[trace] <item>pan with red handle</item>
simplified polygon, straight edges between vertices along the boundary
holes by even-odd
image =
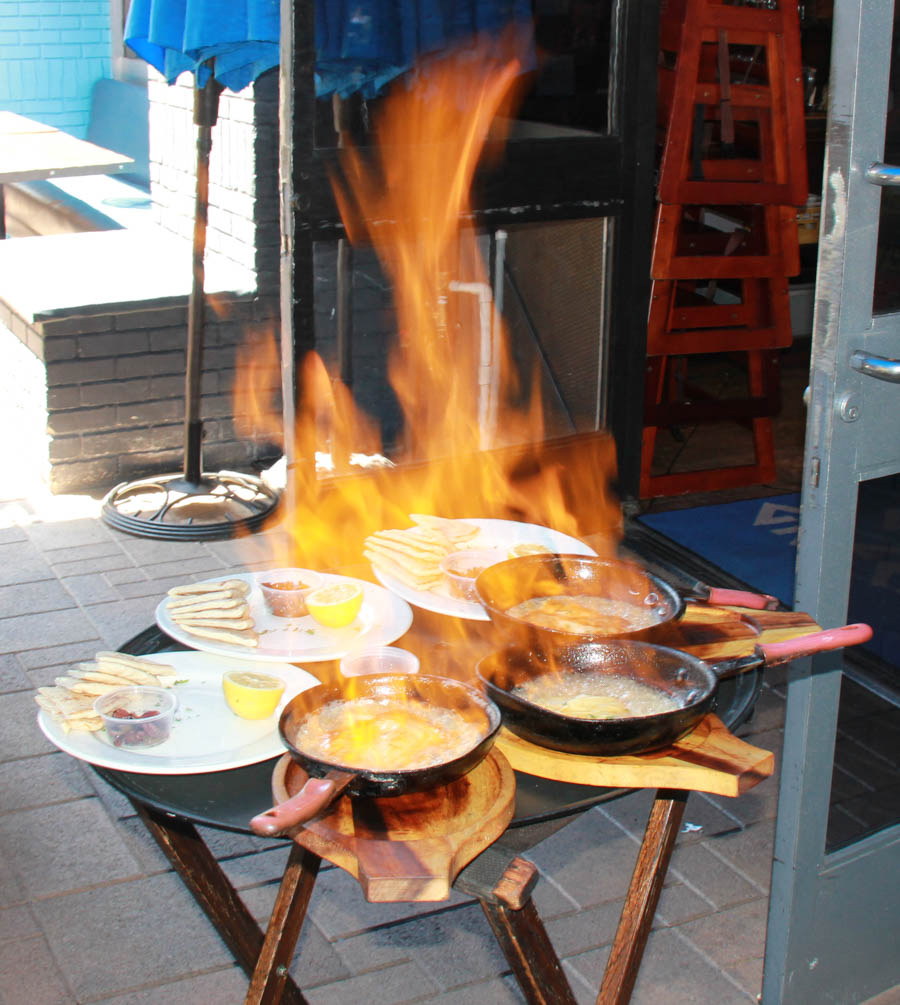
[[[796,658],[866,642],[873,635],[869,625],[855,624],[779,642],[758,645],[752,654],[710,663],[673,648],[628,640],[589,642],[551,652],[512,646],[485,656],[476,669],[489,697],[501,708],[504,725],[516,734],[539,745],[571,753],[610,756],[648,752],[670,746],[693,729],[707,713],[715,711],[719,680],[745,671],[784,663]],[[652,714],[604,719],[581,718],[557,712],[527,700],[514,690],[521,684],[551,675],[571,694],[578,691],[578,677],[599,673],[637,683],[658,691],[672,708]]]
[[[476,688],[456,680],[431,675],[398,673],[354,677],[339,683],[321,684],[295,696],[283,710],[279,722],[279,733],[291,756],[310,776],[299,792],[289,799],[254,817],[250,822],[251,829],[261,836],[272,836],[285,832],[322,814],[342,795],[363,797],[396,796],[445,784],[459,778],[482,761],[492,746],[501,721],[500,710]],[[469,745],[443,760],[391,770],[380,770],[371,766],[338,764],[304,750],[297,742],[297,730],[306,717],[329,703],[362,698],[390,704],[418,702],[453,711],[476,728],[475,737]]]

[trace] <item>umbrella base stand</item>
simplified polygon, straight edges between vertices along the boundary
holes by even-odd
[[[168,540],[198,541],[230,538],[258,529],[274,510],[279,502],[280,495],[257,477],[229,471],[203,473],[197,481],[188,480],[183,473],[157,476],[120,484],[111,490],[103,500],[102,519],[115,529],[137,536]]]

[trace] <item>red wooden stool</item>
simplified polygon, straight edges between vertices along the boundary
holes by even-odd
[[[658,208],[650,275],[655,279],[675,279],[772,278],[796,275],[800,270],[797,212],[793,207],[770,205],[731,205],[727,207],[659,204]]]
[[[741,278],[729,282],[725,297],[715,298],[720,286],[715,280],[654,280],[651,293],[646,351],[648,356],[684,355],[728,351],[732,349],[772,349],[790,346],[792,338],[788,282],[786,278],[749,279]]]
[[[639,493],[643,499],[773,482],[776,474],[771,416],[778,412],[780,405],[780,390],[777,353],[760,350],[746,351],[748,393],[746,397],[718,399],[686,385],[686,356],[650,356],[647,362],[640,484]],[[750,423],[755,458],[753,463],[702,469],[676,473],[652,475],[652,467],[658,429],[723,421]]]
[[[658,187],[658,200],[670,204],[708,202],[716,203],[804,205],[808,196],[799,18],[796,4],[782,2],[778,10],[715,3],[711,0],[674,0],[664,6],[661,21],[658,107],[665,131]]]

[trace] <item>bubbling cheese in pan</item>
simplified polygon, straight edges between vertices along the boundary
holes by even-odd
[[[416,701],[405,702],[387,699],[360,698],[333,701],[312,712],[301,722],[293,739],[294,745],[312,758],[360,770],[389,771],[416,769],[447,762],[464,755],[478,743],[485,731],[465,719],[459,712]]]
[[[680,707],[676,699],[655,687],[637,681],[627,676],[596,672],[575,674],[571,673],[548,674],[520,684],[511,691],[513,695],[562,715],[575,718],[600,720],[654,715],[675,710]]]
[[[659,623],[661,619],[658,609],[592,595],[558,595],[531,598],[508,609],[506,615],[540,627],[576,634],[597,634],[609,636],[639,631]]]

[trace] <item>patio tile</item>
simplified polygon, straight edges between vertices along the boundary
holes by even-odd
[[[358,1005],[362,1002],[371,1002],[380,1005],[398,1005],[402,1003],[415,1001],[434,993],[437,988],[427,975],[413,963],[405,963],[320,988],[307,988],[304,993],[310,1005]]]
[[[463,984],[498,975],[510,969],[479,904],[471,904],[460,908],[382,928],[336,943],[336,948],[351,973],[359,973],[392,963],[415,961],[441,989],[448,990]]]
[[[723,969],[750,995],[753,1000],[757,1000],[761,991],[764,965],[763,957],[745,959],[728,965]]]
[[[0,732],[0,763],[56,751],[55,747],[42,735],[36,720],[38,708],[30,691],[0,695],[0,719],[3,723],[3,728]]]
[[[17,906],[0,909],[0,944],[19,939],[31,938],[41,934],[29,907],[23,904]]]
[[[89,640],[59,645],[52,645],[45,648],[20,652],[17,657],[28,671],[46,667],[67,666],[82,660],[89,660],[93,658],[99,647],[100,639],[95,636]]]
[[[560,957],[572,956],[598,947],[611,944],[617,928],[624,901],[618,900],[550,920],[544,919],[546,929],[553,945]]]
[[[98,800],[92,798],[29,810],[23,810],[0,817],[0,847],[31,898],[46,897],[137,875],[137,863]]]
[[[762,889],[768,889],[770,883],[774,841],[775,820],[765,820],[734,832],[720,836],[714,836],[704,843],[709,848],[728,861],[745,874]]]
[[[701,793],[691,793],[687,801],[681,831],[676,841],[679,845],[701,840],[710,834],[730,830],[739,825],[738,821],[717,805],[704,798]],[[622,799],[613,801],[598,808],[600,812],[616,822],[638,841],[642,840],[655,796],[655,790],[642,790]],[[687,824],[693,825],[689,830]]]
[[[144,567],[168,561],[177,562],[191,561],[209,556],[207,544],[200,542],[156,540],[127,535],[121,535],[116,539],[122,550],[136,567]]]
[[[98,637],[96,629],[80,609],[73,608],[54,612],[51,619],[45,614],[22,615],[16,618],[8,618],[0,621],[0,653],[17,652],[41,648],[45,643],[78,642]]]
[[[54,573],[38,549],[29,541],[17,542],[0,545],[0,586],[16,585],[54,578]]]
[[[528,858],[556,883],[581,907],[588,907],[624,897],[635,863],[639,846],[637,841],[627,836],[605,816],[595,809],[583,814],[562,830],[548,838],[529,852]]]
[[[270,838],[264,838],[253,835],[228,831],[207,827],[197,827],[198,831],[214,856],[218,859],[223,859],[260,852],[267,851],[279,846]]]
[[[16,906],[24,906],[27,902],[24,886],[13,871],[9,860],[0,849],[0,908],[4,908]]]
[[[757,898],[762,891],[742,876],[726,862],[716,856],[703,845],[691,845],[680,848],[676,845],[670,866],[670,874],[673,878],[686,882],[719,909],[731,905]]]
[[[129,557],[121,552],[115,551],[109,554],[100,556],[89,556],[60,560],[54,564],[54,572],[62,581],[73,576],[105,573],[132,567],[132,563]]]
[[[104,999],[104,1005],[189,1005],[201,1005],[213,1002],[239,1002],[246,996],[248,979],[236,964],[207,973],[188,977],[175,981],[156,984],[148,988]]]
[[[22,527],[14,524],[10,526],[0,526],[0,545],[23,542],[28,540],[27,535]],[[7,515],[19,516],[18,507],[17,506],[15,514],[11,514],[12,507],[4,504],[0,506],[0,524],[5,523]]]
[[[0,587],[0,610],[5,618],[16,617],[27,614],[39,614],[43,612],[54,612],[76,606],[72,596],[57,580],[48,580]]]
[[[165,596],[170,588],[183,584],[190,578],[183,575],[162,579],[150,579],[120,584],[117,588],[118,595],[127,599],[132,599],[146,597],[154,598],[157,602]]]
[[[107,582],[104,576],[98,572],[71,576],[64,580],[66,588],[81,606],[85,606],[110,601],[118,600],[121,594]]]
[[[718,911],[715,915],[680,925],[677,929],[707,956],[720,966],[725,967],[748,958],[761,958],[764,954],[768,903],[766,898],[759,899],[724,910]]]
[[[410,918],[435,912],[449,906],[464,903],[467,898],[452,890],[450,900],[436,903],[370,903],[366,901],[356,880],[342,869],[333,869],[319,875],[314,888],[309,910],[309,915],[329,939],[346,938],[380,925],[390,924]]]
[[[36,915],[52,946],[60,968],[79,1000],[101,998],[145,988],[158,982],[163,975],[170,980],[232,965],[230,952],[176,875],[166,874],[39,901],[35,906]]]
[[[246,887],[280,882],[285,870],[290,852],[290,843],[284,842],[277,846],[272,846],[266,851],[220,860],[220,864],[235,888],[239,890]]]
[[[132,565],[121,568],[109,570],[103,573],[104,579],[114,586],[125,583],[132,583],[148,580],[145,570]]]
[[[225,572],[228,568],[215,554],[204,554],[193,558],[149,563],[143,567],[148,579],[161,580],[178,576],[180,582],[210,578],[215,576],[220,572]]]
[[[715,911],[715,905],[707,898],[683,883],[674,880],[670,872],[662,890],[654,923],[671,927],[676,926],[688,920],[709,915]]]
[[[32,685],[23,668],[18,656],[13,654],[0,655],[0,693],[7,693],[29,689]]]
[[[464,986],[427,999],[435,1005],[521,1005],[524,999],[512,976],[504,978],[492,980]]]
[[[78,799],[92,794],[92,790],[77,761],[62,752],[8,762],[0,773],[0,814],[56,803]]]
[[[109,531],[101,521],[91,518],[63,520],[55,523],[34,523],[28,529],[29,538],[44,551],[66,551],[78,547],[102,545],[108,549],[113,542]]]
[[[661,928],[651,932],[638,975],[630,1005],[746,1005],[751,999],[743,989],[735,985],[724,972],[709,962],[673,929]],[[568,958],[566,964],[590,985],[593,995],[597,994],[608,954],[606,950],[599,950]],[[579,992],[573,980],[579,1002],[594,1001],[589,996]]]
[[[42,935],[31,938],[0,943],[0,1004],[9,1005],[72,1005],[73,999],[72,994],[56,966],[48,946]],[[23,966],[23,960],[27,960],[27,965]]]
[[[159,598],[153,597],[120,601],[98,604],[86,609],[85,613],[93,624],[100,637],[106,641],[108,647],[118,649],[137,634],[155,623],[154,614]]]

